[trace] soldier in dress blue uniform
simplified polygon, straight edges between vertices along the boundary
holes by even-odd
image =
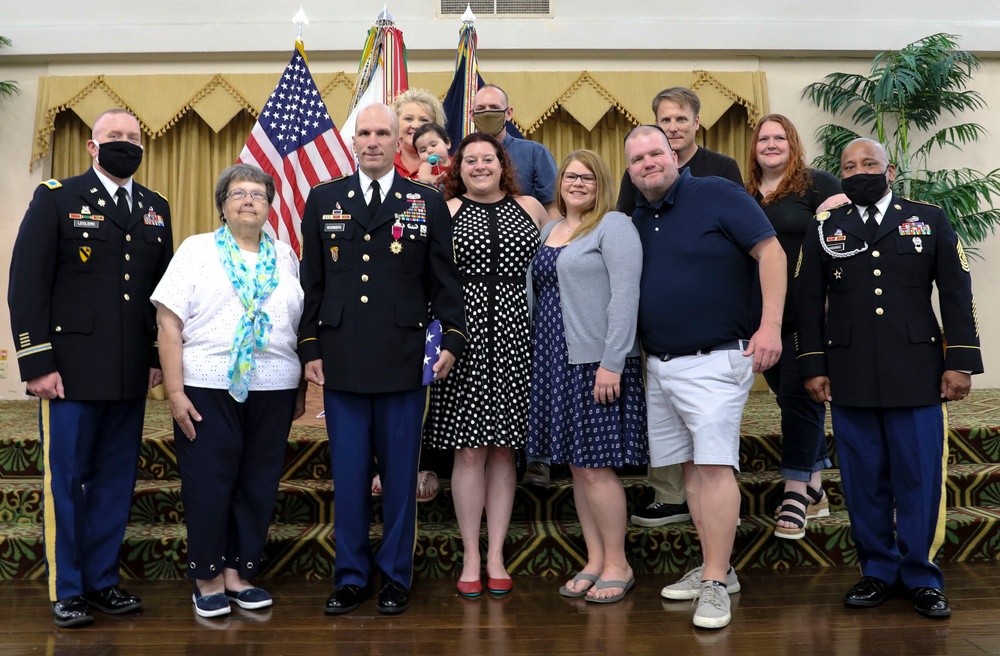
[[[13,250],[8,298],[20,372],[29,393],[40,398],[40,430],[44,454],[44,539],[49,588],[55,623],[61,627],[85,626],[93,621],[91,606],[112,615],[140,609],[142,602],[119,587],[119,551],[126,527],[136,475],[147,389],[163,380],[156,355],[154,308],[148,299],[173,254],[169,207],[166,199],[131,179],[142,159],[141,132],[137,119],[125,110],[110,110],[97,117],[87,147],[94,160],[93,168],[78,177],[44,182],[37,190],[24,217]]]
[[[355,610],[372,589],[376,567],[383,574],[377,609],[384,614],[400,613],[408,608],[415,534],[417,464],[426,394],[422,384],[425,338],[431,312],[444,326],[440,357],[434,371],[437,379],[445,378],[465,345],[466,333],[461,284],[453,253],[450,215],[436,188],[395,175],[392,163],[400,142],[397,115],[385,105],[372,105],[359,112],[353,142],[360,169],[352,175],[315,186],[303,211],[301,279],[306,298],[299,336],[299,351],[308,381],[324,386],[324,402],[335,488],[336,590],[326,602],[326,614],[341,614]],[[373,455],[382,474],[384,527],[382,546],[373,557],[369,537]]]
[[[971,375],[983,370],[968,262],[947,216],[939,207],[900,198],[889,190],[896,173],[881,145],[869,139],[857,139],[844,148],[841,171],[843,191],[852,202],[817,215],[815,225],[804,240],[795,276],[800,373],[813,400],[829,402],[852,531],[863,577],[844,597],[847,607],[864,608],[878,606],[898,588],[907,589],[918,613],[930,617],[948,617],[951,611],[943,591],[942,571],[932,562],[944,539],[947,444],[947,402],[965,398],[971,386]],[[931,303],[931,291],[937,286],[943,334]]]

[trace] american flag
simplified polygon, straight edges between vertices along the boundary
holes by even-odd
[[[265,229],[274,237],[289,244],[299,254],[301,241],[301,217],[309,191],[317,183],[354,172],[354,160],[331,118],[309,71],[303,43],[297,39],[295,51],[279,82],[261,112],[239,157],[237,162],[256,165],[274,178],[276,193]]]

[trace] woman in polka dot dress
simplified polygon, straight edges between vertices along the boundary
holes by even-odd
[[[648,463],[645,401],[638,340],[636,334],[642,254],[638,233],[627,216],[614,210],[613,184],[608,168],[596,153],[583,150],[571,153],[562,164],[557,179],[561,188],[556,204],[563,218],[543,228],[541,249],[532,264],[530,274],[533,303],[533,354],[527,455],[531,457],[551,457],[553,463],[569,463],[574,483],[574,497],[588,552],[588,561],[583,570],[559,590],[562,595],[605,604],[622,599],[634,583],[633,572],[625,557],[626,504],[623,487],[613,468]]]
[[[452,214],[455,256],[462,278],[470,340],[450,376],[431,386],[430,407],[425,426],[425,442],[433,448],[456,450],[451,485],[464,549],[463,569],[458,585],[460,593],[474,597],[482,592],[479,535],[484,508],[487,515],[488,543],[486,565],[488,590],[501,595],[512,588],[504,563],[502,550],[512,510],[515,486],[514,450],[525,445],[530,367],[530,331],[525,275],[538,246],[539,227],[548,219],[545,210],[536,199],[519,195],[509,157],[493,136],[477,132],[463,140],[455,154],[445,191]]]

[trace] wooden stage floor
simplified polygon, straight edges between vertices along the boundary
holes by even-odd
[[[946,621],[919,617],[906,599],[895,599],[874,610],[848,610],[841,605],[842,595],[859,577],[855,568],[801,568],[792,570],[739,572],[743,591],[733,596],[734,618],[730,626],[713,632],[692,627],[690,602],[661,602],[658,589],[670,581],[662,577],[642,577],[624,602],[601,606],[558,596],[559,582],[515,576],[514,591],[506,598],[461,599],[454,590],[454,581],[439,579],[417,581],[409,612],[395,617],[379,616],[371,599],[353,614],[331,619],[321,612],[330,584],[280,579],[263,582],[276,598],[269,612],[235,610],[228,620],[206,620],[194,615],[186,581],[128,581],[128,589],[142,596],[147,608],[139,614],[115,617],[98,614],[92,627],[69,630],[54,628],[42,581],[0,581],[0,655],[43,654],[54,656],[143,655],[353,655],[558,655],[710,654],[714,656],[745,655],[869,654],[919,656],[1000,654],[1000,562],[945,564],[945,575],[954,615]]]

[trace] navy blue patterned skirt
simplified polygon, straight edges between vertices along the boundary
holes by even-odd
[[[620,382],[621,395],[615,403],[605,405],[595,402],[593,392],[599,363],[569,364],[556,270],[556,260],[563,247],[542,246],[531,267],[536,302],[534,308],[531,392],[526,450],[529,457],[551,457],[553,463],[570,464],[576,467],[618,467],[648,464],[645,396],[640,357],[627,358]]]

